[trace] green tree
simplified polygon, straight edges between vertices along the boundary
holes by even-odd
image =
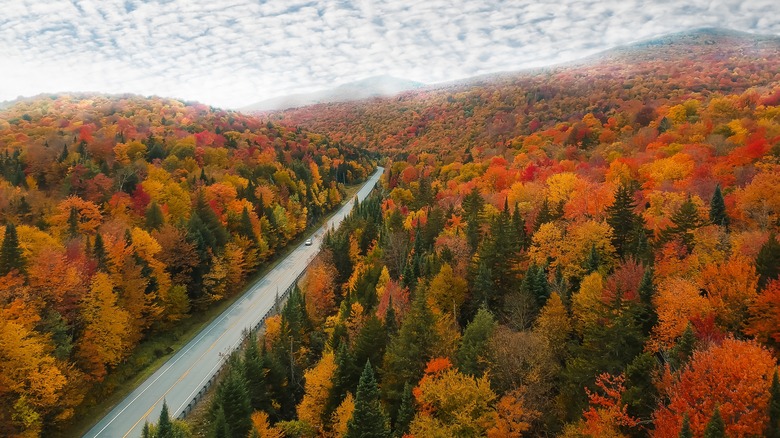
[[[382,371],[384,396],[391,408],[391,412],[395,412],[399,404],[404,385],[408,382],[417,382],[422,377],[426,364],[433,356],[434,349],[440,342],[439,337],[434,329],[435,319],[426,302],[425,291],[421,288],[417,292],[408,315],[404,319],[398,334],[391,342],[386,351]]]
[[[689,417],[686,412],[683,417],[682,425],[681,430],[679,436],[679,438],[693,438],[693,433],[690,427],[690,422]]]
[[[362,373],[358,386],[355,401],[355,409],[352,417],[349,421],[347,427],[346,438],[388,438],[390,435],[388,428],[388,420],[382,408],[379,397],[379,391],[370,362],[367,362]]]
[[[238,234],[247,238],[252,242],[256,242],[257,240],[251,220],[247,207],[245,206],[242,212],[238,229]]]
[[[409,432],[409,427],[416,413],[414,397],[412,393],[412,387],[407,382],[404,387],[404,388],[398,413],[394,428],[394,436],[398,438],[402,437]]]
[[[234,438],[245,438],[248,434],[251,428],[251,423],[250,416],[252,412],[251,402],[247,388],[247,383],[242,372],[242,365],[237,361],[231,365],[231,368],[227,376],[220,386],[217,392],[217,401],[224,415],[229,437]]]
[[[770,390],[770,397],[768,407],[768,422],[766,432],[766,438],[780,438],[780,382],[778,379],[778,374],[777,369],[775,369]]]
[[[373,313],[365,322],[355,341],[353,351],[354,363],[358,365],[364,364],[368,361],[375,364],[380,364],[385,353],[387,337],[382,323]]]
[[[223,408],[220,405],[215,412],[214,420],[212,423],[212,428],[210,436],[213,438],[227,438],[231,437],[229,428]]]
[[[156,438],[174,438],[173,428],[169,414],[167,403],[164,399],[163,404],[161,412],[159,418],[157,426],[157,431]]]
[[[704,438],[726,438],[725,428],[725,424],[718,408],[717,405],[711,417],[706,426],[704,433]]]
[[[640,232],[643,227],[644,222],[641,216],[635,213],[636,205],[633,194],[634,190],[632,184],[623,184],[616,190],[614,203],[606,209],[606,222],[613,230],[612,243],[615,248],[618,255],[622,257],[632,254],[632,249],[636,248],[638,242]]]
[[[259,350],[257,340],[254,332],[250,333],[247,341],[248,345],[244,352],[244,374],[247,384],[247,390],[249,394],[251,407],[255,410],[261,410],[270,411],[271,409],[266,385],[263,358]]]
[[[5,235],[2,244],[0,247],[0,276],[4,276],[16,269],[19,273],[24,273],[25,263],[19,244],[18,237],[15,225],[9,222],[6,226]]]
[[[153,230],[158,230],[164,223],[164,216],[163,212],[161,208],[156,202],[157,201],[152,201],[147,209],[145,216],[145,224],[148,229]]]
[[[689,196],[681,206],[671,217],[672,225],[662,232],[662,240],[667,241],[677,239],[685,246],[689,253],[693,250],[694,244],[694,238],[693,231],[705,224],[700,216],[697,207]]]
[[[94,258],[98,265],[98,269],[105,271],[107,271],[108,265],[108,258],[103,239],[101,233],[96,233],[94,244],[92,250],[93,259]]]
[[[497,323],[491,312],[484,308],[480,308],[476,315],[469,325],[465,329],[457,354],[457,360],[459,371],[472,376],[481,376],[485,370],[485,364],[480,361],[480,359],[486,357],[486,349],[490,338],[497,327]]]
[[[780,243],[778,242],[774,233],[770,233],[768,240],[764,243],[760,249],[756,259],[756,265],[759,276],[759,287],[763,289],[770,280],[778,278],[780,271]]]
[[[728,228],[730,224],[730,220],[727,214],[724,199],[721,190],[720,185],[717,185],[710,202],[709,219],[713,224]]]

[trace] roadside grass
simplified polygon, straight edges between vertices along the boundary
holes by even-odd
[[[83,436],[101,418],[108,414],[115,406],[144,381],[155,372],[211,322],[245,294],[250,286],[263,277],[282,261],[314,231],[324,224],[347,202],[352,200],[364,183],[344,187],[346,196],[340,206],[309,227],[259,268],[254,274],[250,275],[241,291],[212,306],[206,310],[190,316],[169,329],[157,332],[140,343],[129,357],[109,374],[103,382],[93,388],[87,393],[83,402],[75,411],[74,420],[57,429],[49,431],[51,437],[56,438]]]

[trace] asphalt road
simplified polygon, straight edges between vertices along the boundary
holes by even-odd
[[[212,382],[212,378],[221,367],[229,353],[240,344],[245,330],[257,326],[274,305],[277,293],[282,294],[305,269],[318,252],[321,239],[329,228],[336,228],[354,207],[354,200],[350,200],[324,225],[310,236],[314,244],[310,246],[300,245],[267,274],[248,287],[244,295],[226,310],[113,409],[110,413],[95,424],[85,437],[102,437],[109,438],[140,437],[145,421],[156,422],[162,407],[163,400],[167,401],[171,417],[175,418],[187,412],[194,399],[200,397]],[[383,171],[380,166],[356,195],[362,201],[374,187]]]

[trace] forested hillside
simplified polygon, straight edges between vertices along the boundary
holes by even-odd
[[[139,344],[240,291],[248,275],[342,201],[345,185],[362,181],[375,167],[364,152],[304,131],[280,127],[240,114],[173,100],[127,96],[66,95],[36,98],[19,102],[0,113],[0,347],[0,436],[36,436],[69,420],[92,388],[109,378],[115,367],[129,359]],[[150,356],[135,357],[130,369],[139,369],[168,350],[164,348]],[[105,387],[90,397],[104,397],[113,387]]]
[[[780,356],[780,191],[780,49],[779,40],[711,31],[682,35],[607,54],[592,62],[407,94],[397,98],[324,105],[267,115],[390,155],[382,193],[364,202],[345,226],[325,239],[323,252],[279,316],[269,319],[265,336],[238,358],[214,397],[209,426],[214,436],[372,436],[459,437],[780,436],[780,384],[777,380],[777,361]]]

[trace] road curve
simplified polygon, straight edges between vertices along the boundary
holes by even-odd
[[[111,438],[140,437],[145,421],[156,422],[159,416],[163,400],[167,401],[171,417],[177,417],[187,410],[194,398],[198,398],[211,383],[211,378],[222,365],[227,355],[241,342],[244,330],[258,325],[264,316],[274,305],[277,293],[282,294],[299,276],[318,252],[321,239],[329,228],[337,228],[354,206],[354,198],[346,204],[319,229],[310,236],[315,243],[311,247],[301,244],[268,273],[250,285],[244,295],[221,314],[146,380],[126,397],[84,435],[89,438],[98,437]],[[362,201],[376,185],[384,169],[380,166],[358,192],[357,197]]]

